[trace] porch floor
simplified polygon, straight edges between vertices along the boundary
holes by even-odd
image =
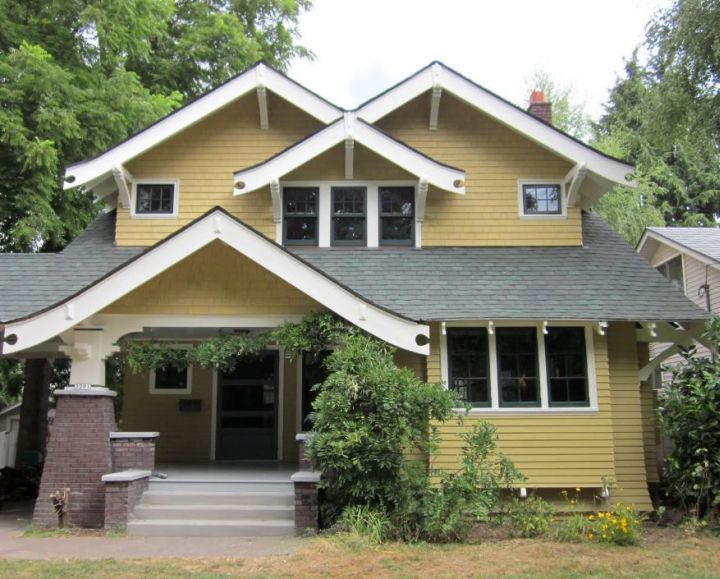
[[[205,482],[222,483],[245,482],[290,482],[290,478],[298,469],[297,463],[288,463],[276,461],[220,461],[200,464],[161,464],[156,467],[156,472],[166,474],[167,478],[163,482]],[[161,480],[153,477],[152,481]]]

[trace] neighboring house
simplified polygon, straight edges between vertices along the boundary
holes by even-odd
[[[59,255],[0,255],[0,318],[5,337],[4,355],[22,357],[63,351],[72,359],[71,385],[104,384],[103,362],[121,336],[195,341],[218,333],[269,328],[316,310],[329,310],[398,349],[397,360],[428,381],[442,381],[474,407],[462,427],[444,426],[436,467],[457,466],[462,433],[482,418],[496,424],[502,448],[528,477],[526,486],[558,497],[560,489],[579,487],[598,495],[606,479],[616,482],[612,495],[649,510],[648,480],[655,481],[651,419],[641,403],[640,371],[650,372],[656,362],[647,359],[647,344],[658,331],[678,342],[701,330],[706,314],[654,271],[591,210],[596,202],[616,184],[625,184],[634,167],[603,154],[549,125],[550,106],[536,93],[528,113],[441,64],[435,62],[351,112],[339,108],[261,63],[96,157],[66,168],[66,187],[88,187],[106,204],[107,210]],[[296,434],[305,428],[309,389],[322,370],[272,349],[255,361],[242,362],[231,375],[198,368],[125,376],[123,422],[127,430],[158,431],[157,460],[167,463],[254,459],[296,461]]]
[[[21,403],[16,403],[0,410],[0,469],[10,466],[15,466],[16,452],[20,418]]]

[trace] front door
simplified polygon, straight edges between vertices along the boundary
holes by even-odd
[[[277,430],[278,366],[279,360],[277,351],[267,351],[258,357],[240,360],[232,371],[218,371],[218,397],[216,459],[220,460],[277,459]]]

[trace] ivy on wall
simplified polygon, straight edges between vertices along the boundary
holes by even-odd
[[[303,352],[315,355],[337,341],[339,336],[360,331],[331,313],[319,312],[310,314],[295,323],[286,323],[269,331],[254,335],[224,335],[216,336],[195,344],[184,345],[180,349],[172,342],[124,340],[121,345],[121,355],[131,372],[138,373],[171,367],[181,370],[194,364],[206,369],[216,368],[230,372],[241,359],[256,357],[271,344],[276,344],[284,349],[286,358],[296,358]]]

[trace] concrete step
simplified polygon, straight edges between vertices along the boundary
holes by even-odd
[[[145,536],[203,536],[207,537],[220,536],[245,537],[252,536],[256,537],[263,536],[295,536],[294,522],[282,521],[269,521],[248,519],[240,521],[204,520],[181,521],[175,520],[133,520],[128,523],[127,530],[128,535]]]
[[[218,492],[198,491],[189,489],[184,491],[170,491],[157,487],[152,487],[142,495],[140,505],[171,505],[175,506],[194,505],[257,505],[294,506],[294,492],[236,492],[222,491]]]
[[[279,506],[275,505],[235,505],[229,504],[201,505],[189,504],[187,505],[138,505],[133,512],[133,520],[144,521],[166,520],[185,521],[205,520],[220,521],[232,520],[239,521],[253,520],[270,521],[286,521],[292,523],[294,519],[294,506],[283,505]]]
[[[179,481],[163,480],[153,480],[149,482],[148,491],[154,491],[209,492],[267,492],[294,493],[294,488],[293,483],[289,481],[269,479],[269,480],[200,481],[188,480]]]

